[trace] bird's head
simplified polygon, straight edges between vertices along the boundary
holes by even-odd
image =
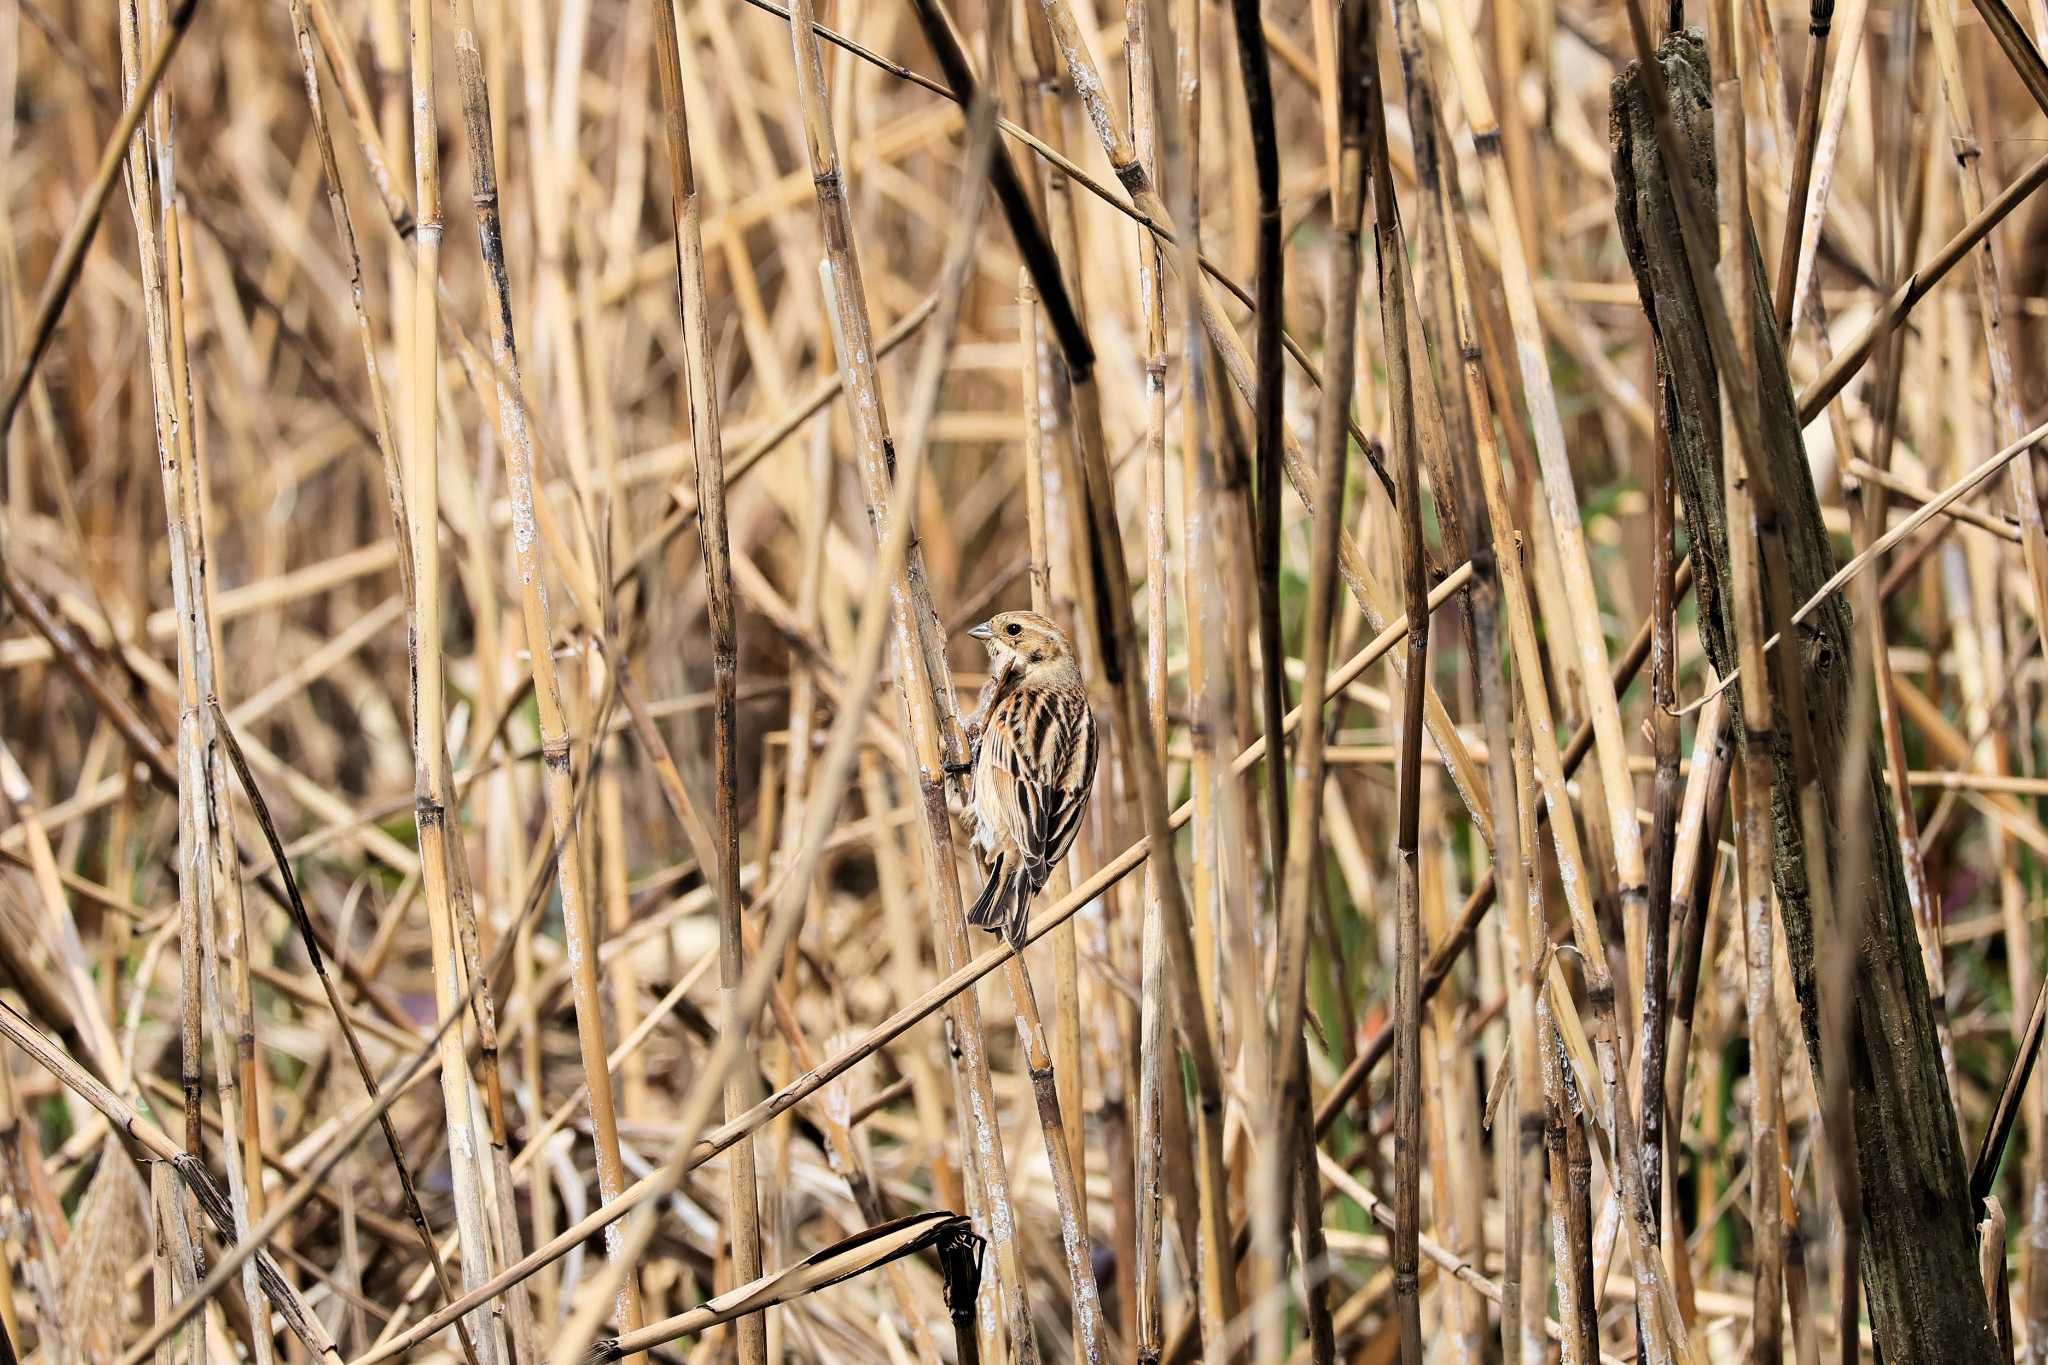
[[[993,672],[999,674],[1014,668],[1026,676],[1074,666],[1073,649],[1066,636],[1052,621],[1032,611],[1012,611],[998,614],[967,632],[970,637],[983,642],[989,651]]]

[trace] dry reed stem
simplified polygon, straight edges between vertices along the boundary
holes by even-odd
[[[1136,1136],[1136,1244],[1131,1276],[1136,1357],[1141,1362],[1156,1361],[1163,1344],[1161,1266],[1165,1188],[1163,1142],[1165,1087],[1163,1073],[1175,1056],[1169,1045],[1162,908],[1157,866],[1148,860],[1143,877],[1137,1048],[1139,1065]],[[1144,654],[1146,728],[1136,740],[1164,752],[1168,739],[1166,455],[1166,318],[1160,245],[1147,234],[1139,234],[1137,275],[1145,330],[1143,397],[1145,411],[1144,488],[1146,627]],[[1126,49],[1131,124],[1136,152],[1156,179],[1160,160],[1154,123],[1166,114],[1155,92],[1171,88],[1155,46],[1160,40],[1147,21],[1148,0],[1126,0]]]
[[[184,300],[184,259],[167,94],[158,86],[150,97],[150,124],[129,150],[130,200],[142,261],[157,444],[170,542],[174,597],[178,600],[178,739],[183,1063],[188,1151],[199,1155],[199,1038],[210,1025],[223,1113],[223,1153],[236,1227],[246,1227],[262,1202],[260,1109],[255,1090],[255,1043],[233,809],[221,801],[217,737],[202,706],[218,696],[215,663],[218,641],[207,564],[206,499],[195,441]],[[121,52],[127,99],[139,102],[139,65],[146,34],[142,16],[131,2],[120,11]],[[242,1291],[251,1323],[266,1323],[255,1266],[243,1273]],[[268,1332],[251,1329],[249,1346],[260,1365],[273,1358]],[[229,962],[229,997],[222,997],[220,962]]]
[[[442,590],[439,537],[440,481],[438,325],[440,252],[442,236],[431,7],[426,0],[412,0],[409,14],[415,196],[419,209],[408,370],[410,505],[416,599],[409,620],[415,675],[413,746],[416,775],[415,823],[420,841],[423,891],[432,939],[436,1002],[441,1022],[439,1062],[465,1285],[472,1288],[490,1275],[492,1268],[461,1015],[464,984],[453,902],[455,884],[450,838],[448,822],[452,785],[445,737]],[[482,1316],[468,1322],[469,1335],[481,1365],[493,1365],[500,1355],[494,1322]]]
[[[735,1013],[733,996],[745,968],[740,931],[737,721],[737,640],[725,491],[725,474],[704,274],[701,216],[677,52],[674,9],[666,0],[657,0],[656,42],[674,217],[678,304],[684,332],[701,549],[713,652],[715,841],[712,846],[719,911],[722,1028],[743,1034],[752,1024]],[[761,1235],[753,1144],[743,1140],[728,1160],[728,1211],[733,1227],[732,1265],[735,1278],[748,1282],[762,1275]],[[741,1365],[766,1365],[766,1315],[742,1318],[738,1342]],[[745,1107],[748,1097],[743,1077],[735,1073],[725,1088],[724,1109],[728,1120]],[[626,1333],[639,1324],[621,1323]]]

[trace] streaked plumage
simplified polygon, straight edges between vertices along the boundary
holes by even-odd
[[[969,633],[987,644],[991,658],[991,681],[979,719],[972,777],[973,844],[983,863],[986,880],[967,917],[970,923],[1002,935],[1021,948],[1031,902],[1071,846],[1091,792],[1097,757],[1095,724],[1073,650],[1058,626],[1034,612],[1001,613]]]

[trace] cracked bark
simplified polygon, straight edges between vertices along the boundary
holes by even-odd
[[[1964,1158],[1948,1093],[1878,743],[1869,744],[1870,875],[1860,888],[1841,885],[1834,809],[1847,736],[1852,619],[1846,598],[1837,594],[1798,626],[1797,652],[1823,790],[1827,856],[1838,902],[1855,893],[1867,902],[1853,988],[1850,1039],[1857,1156],[1862,1186],[1862,1266],[1875,1333],[1885,1360],[1991,1363],[1999,1358],[1983,1296]],[[1695,556],[1702,640],[1723,677],[1735,666],[1727,515],[1722,494],[1719,389],[1706,326],[1686,265],[1677,209],[1645,95],[1632,68],[1614,83],[1610,127],[1619,226],[1666,378],[1662,397],[1678,487]],[[1805,461],[1797,410],[1761,266],[1756,266],[1754,315],[1757,389],[1793,601],[1805,602],[1837,568]],[[1770,725],[1773,817],[1772,867],[1806,1044],[1817,1074],[1821,1066],[1815,927],[1808,892],[1789,724]],[[1660,53],[1676,119],[1692,151],[1687,167],[1699,204],[1715,202],[1708,53],[1696,32],[1668,38]],[[1786,665],[1785,650],[1771,651],[1774,678]]]

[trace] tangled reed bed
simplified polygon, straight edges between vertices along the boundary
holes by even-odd
[[[2035,1359],[2048,1347],[2048,1116],[2039,1082],[2042,638],[2048,545],[2038,487],[2043,62],[2038,4],[1624,5],[1202,0],[543,5],[534,0],[122,0],[102,10],[0,0],[0,1360],[1156,1360]],[[1090,812],[1017,957],[963,923],[979,879],[960,819],[982,657],[966,628],[1028,605],[1074,638],[1105,745]]]

